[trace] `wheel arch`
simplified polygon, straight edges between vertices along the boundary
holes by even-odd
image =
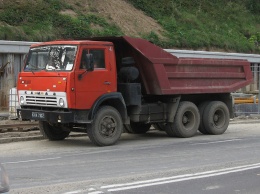
[[[88,118],[89,120],[93,120],[94,117],[100,106],[102,106],[106,105],[114,107],[120,114],[122,118],[123,122],[123,123],[127,123],[128,118],[127,114],[127,110],[125,102],[121,93],[117,92],[113,92],[115,93],[111,93],[105,94],[101,96],[96,100],[91,109]]]

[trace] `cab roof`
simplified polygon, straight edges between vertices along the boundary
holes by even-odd
[[[56,40],[54,41],[44,42],[36,44],[34,44],[30,47],[32,48],[41,46],[56,45],[108,45],[113,46],[113,43],[111,42],[105,41],[101,41],[85,40]]]

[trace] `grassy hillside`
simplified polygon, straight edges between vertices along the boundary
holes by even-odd
[[[63,38],[68,39],[74,39],[83,38],[91,36],[116,35],[121,35],[120,28],[115,25],[117,24],[109,24],[106,19],[98,16],[98,14],[83,14],[80,10],[76,10],[70,5],[61,0],[29,0],[11,1],[5,0],[0,11],[0,19],[1,23],[0,30],[0,38],[10,40],[18,40],[41,41],[46,41],[54,39],[59,39]],[[62,10],[75,10],[76,15],[65,14],[67,13]],[[101,31],[91,27],[91,24],[98,25],[103,27]]]
[[[172,46],[190,48],[204,48],[208,50],[213,48],[218,48],[226,50],[235,50],[241,52],[259,51],[260,35],[260,5],[259,0],[220,0],[216,1],[198,0],[191,1],[189,0],[164,0],[163,4],[153,0],[129,0],[132,4],[142,10],[149,15],[157,20],[167,31],[166,35],[171,40],[165,44],[168,46]]]
[[[260,5],[259,0],[219,0],[215,1],[199,0],[163,0],[163,2],[155,0],[76,0],[72,1],[68,0],[19,0],[13,1],[5,0],[0,3],[0,39],[11,40],[46,41],[56,39],[81,39],[93,36],[129,35],[142,37],[147,39],[166,48],[217,50],[242,52],[253,53],[260,53]],[[119,12],[126,13],[130,7],[124,6],[128,3],[132,10],[128,15],[130,19],[125,18],[124,22],[115,19]],[[159,27],[155,27],[155,25],[147,25],[144,21],[141,28],[137,21],[142,17],[146,17],[150,20],[154,19]],[[118,9],[114,9],[106,14],[101,14],[111,8],[113,2],[117,6],[120,2],[126,4]],[[135,29],[135,31],[127,31],[124,29]],[[136,8],[139,15],[134,12]],[[129,19],[132,23],[126,23]]]

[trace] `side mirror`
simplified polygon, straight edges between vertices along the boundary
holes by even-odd
[[[5,193],[9,191],[9,179],[5,170],[3,166],[0,164],[0,193]]]
[[[94,69],[94,63],[93,54],[86,54],[85,56],[86,70],[89,71],[93,71]]]

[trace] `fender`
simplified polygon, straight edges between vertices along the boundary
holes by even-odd
[[[174,120],[176,113],[178,109],[179,104],[181,99],[181,96],[179,96],[177,97],[172,99],[171,102],[170,102],[166,105],[168,105],[168,117],[167,122],[174,122]]]
[[[128,116],[127,115],[127,110],[125,102],[123,97],[121,93],[117,92],[112,92],[114,93],[108,93],[101,96],[97,99],[90,110],[88,118],[89,120],[93,120],[96,113],[100,106],[104,105],[108,105],[113,107],[117,109],[121,115],[124,124],[125,122],[126,124]]]

